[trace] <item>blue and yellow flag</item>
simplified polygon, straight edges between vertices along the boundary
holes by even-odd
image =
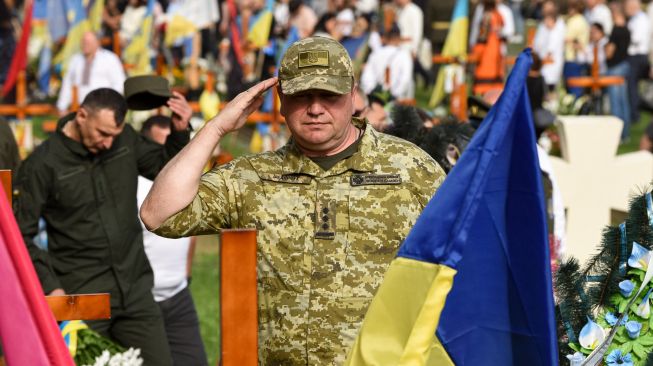
[[[557,351],[552,284],[549,260],[545,208],[533,124],[526,87],[526,80],[531,61],[529,49],[520,55],[500,99],[491,110],[458,162],[421,215],[399,250],[368,310],[360,332],[348,357],[348,365],[477,365],[494,366],[523,365],[557,365]]]
[[[466,56],[467,52],[468,32],[469,22],[468,17],[469,9],[468,0],[457,0],[453,13],[450,28],[441,53],[444,56],[457,57],[462,58]],[[436,106],[441,102],[444,97],[444,68],[440,66],[438,73],[435,86],[429,104],[432,108]]]
[[[257,48],[263,48],[268,44],[270,32],[272,26],[274,1],[267,0],[265,8],[255,15],[250,24],[247,35],[247,40],[251,42],[251,44]]]
[[[70,25],[67,33],[66,40],[62,49],[54,58],[54,64],[62,64],[62,74],[63,76],[66,72],[68,64],[71,57],[80,50],[80,44],[84,33],[90,30],[90,23],[87,18],[87,12],[83,5],[82,0],[66,0],[66,17]]]
[[[154,0],[148,0],[146,12],[141,28],[132,38],[130,42],[126,47],[123,53],[122,57],[125,64],[130,65],[129,74],[131,76],[149,74],[152,70],[150,59],[150,46],[153,24],[153,16]]]
[[[87,10],[89,22],[90,27],[93,32],[97,34],[101,31],[102,23],[102,15],[105,5],[105,0],[88,0]]]

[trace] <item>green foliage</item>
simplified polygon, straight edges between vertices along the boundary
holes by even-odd
[[[124,352],[126,349],[111,340],[88,328],[77,331],[77,350],[74,359],[76,365],[92,365],[95,363],[95,359],[101,355],[104,350],[108,350],[111,355],[118,353]]]

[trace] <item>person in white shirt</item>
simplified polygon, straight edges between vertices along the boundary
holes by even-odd
[[[540,57],[544,61],[541,70],[541,74],[550,92],[553,91],[560,81],[562,74],[564,59],[564,49],[565,23],[563,19],[558,16],[558,11],[556,3],[551,0],[547,0],[542,5],[543,20],[538,26],[534,38],[533,45],[533,49]]]
[[[598,23],[602,26],[605,35],[610,35],[612,31],[613,26],[612,15],[609,7],[605,4],[604,0],[585,0],[586,7],[584,15],[587,20],[589,24]]]
[[[196,311],[189,288],[190,268],[194,251],[194,244],[195,238],[186,238],[172,239],[161,237],[149,231],[143,225],[143,240],[144,248],[154,274],[154,285],[152,292],[155,300],[159,306],[163,316],[165,329],[173,359],[175,365],[207,365],[207,359],[199,329],[199,323]],[[157,114],[145,121],[140,132],[144,137],[163,145],[171,131],[171,118]],[[139,209],[153,184],[148,178],[138,176],[137,200]]]
[[[73,101],[73,87],[77,87],[77,102],[81,102],[89,92],[96,89],[105,87],[113,89],[122,94],[123,92],[123,84],[125,80],[125,73],[121,62],[117,55],[112,52],[99,47],[100,45],[97,36],[91,32],[87,32],[83,34],[81,44],[81,53],[74,54],[70,61],[66,72],[63,77],[62,84],[56,105],[60,115],[66,114]]]
[[[398,29],[395,25],[386,35],[386,44],[372,52],[369,57],[362,72],[360,81],[362,90],[369,95],[377,86],[381,86],[384,90],[388,90],[395,99],[411,99],[414,97],[413,70],[413,60],[408,50],[400,46],[402,38]]]
[[[400,32],[402,40],[402,47],[408,49],[414,58],[418,54],[419,46],[423,38],[423,28],[424,16],[422,10],[410,0],[394,0],[394,4],[396,5],[396,22]]]
[[[331,4],[333,8],[332,10],[336,15],[336,20],[338,29],[338,33],[342,35],[342,37],[349,37],[352,32],[355,20],[355,15],[349,0],[333,0]]]
[[[147,11],[146,1],[142,0],[129,0],[128,4],[124,11],[120,20],[120,28],[119,32],[121,44],[123,47],[127,45],[141,28]]]
[[[595,54],[599,69],[599,74],[602,75],[606,73],[607,68],[605,47],[608,43],[608,39],[605,35],[602,25],[599,23],[592,23],[590,27],[590,42],[587,46],[584,57],[585,57],[585,61],[589,66],[591,70],[595,61]]]
[[[641,9],[641,4],[640,0],[626,0],[624,4],[626,15],[628,19],[627,26],[630,32],[630,45],[628,49],[628,62],[630,67],[629,74],[627,79],[628,93],[630,100],[631,123],[637,123],[640,115],[639,110],[640,97],[638,88],[638,84],[641,79],[648,77],[649,73],[649,64],[648,57],[651,45],[651,23],[649,19]]]
[[[424,14],[421,8],[410,0],[393,0],[396,7],[396,22],[400,32],[402,40],[401,46],[409,51],[413,59],[413,73],[421,76],[427,85],[433,84],[434,75],[427,69],[429,65],[424,66],[420,61],[419,57],[421,49],[420,48],[424,40]]]
[[[496,0],[496,5],[497,9],[501,16],[503,21],[503,26],[501,30],[501,38],[505,40],[510,40],[515,34],[515,24],[512,10],[500,0]],[[472,50],[478,39],[479,30],[484,10],[483,2],[481,0],[475,8],[472,20],[469,37],[469,48]],[[502,49],[503,53],[506,55],[507,49]]]

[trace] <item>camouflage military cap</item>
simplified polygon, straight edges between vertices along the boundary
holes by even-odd
[[[353,80],[353,69],[351,60],[346,50],[338,41],[324,37],[310,37],[296,42],[290,46],[280,62],[279,77],[282,93],[286,95],[292,95],[303,91],[316,89],[323,90],[339,94],[351,93]]]

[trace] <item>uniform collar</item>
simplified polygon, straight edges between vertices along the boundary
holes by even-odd
[[[63,117],[59,120],[57,124],[56,133],[60,136],[65,147],[69,149],[72,152],[83,157],[87,157],[91,155],[91,154],[80,142],[76,141],[65,135],[63,131],[64,126],[75,118],[76,113],[74,112]]]
[[[359,144],[358,151],[349,158],[339,162],[333,167],[327,171],[323,171],[318,165],[300,151],[295,141],[291,138],[286,148],[283,164],[283,170],[282,174],[301,174],[324,177],[340,174],[348,170],[363,172],[369,172],[373,171],[373,159],[368,158],[374,154],[378,134],[365,120],[353,117],[352,122],[357,129],[363,130],[363,135]]]

